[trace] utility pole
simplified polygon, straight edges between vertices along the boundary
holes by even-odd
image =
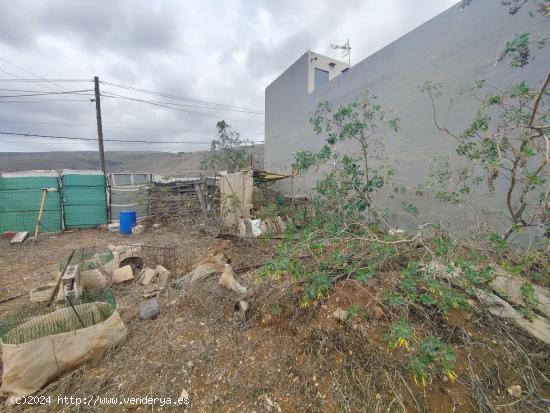
[[[105,174],[105,163],[104,154],[103,137],[102,124],[101,109],[100,98],[99,83],[99,79],[96,75],[94,78],[95,105],[96,107],[97,131],[98,137],[99,155],[99,159],[100,167],[101,171]]]

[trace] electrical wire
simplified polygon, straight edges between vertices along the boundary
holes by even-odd
[[[170,103],[156,103],[156,102],[139,99],[136,99],[128,97],[124,97],[116,95],[102,93],[101,96],[105,97],[121,99],[127,99],[156,106],[196,115],[201,116],[219,119],[221,117],[218,115],[198,112],[180,108],[172,106]],[[226,120],[234,122],[239,122],[251,124],[261,124],[262,122],[246,120],[247,119],[231,118],[225,118]]]
[[[0,100],[0,104],[11,103],[40,103],[59,102],[71,102],[86,103],[90,103],[90,100],[70,99],[44,99],[42,100]]]
[[[28,70],[9,61],[5,59],[0,57],[0,61],[2,61],[18,69],[30,74],[35,77],[39,79],[37,83],[49,83],[41,86],[48,89],[56,91],[62,91],[65,90],[57,85],[57,87],[52,86],[48,84],[51,83],[55,84],[56,83],[43,78],[35,73]],[[22,76],[9,72],[2,70],[0,70],[1,71],[17,78],[22,79],[23,79]]]
[[[191,114],[213,118],[219,118],[219,116],[206,113],[187,110],[181,108],[193,108],[209,110],[229,111],[261,115],[265,113],[259,110],[234,106],[213,102],[206,101],[142,89],[112,82],[101,81],[100,83],[110,86],[147,94],[164,97],[170,99],[194,103],[204,104],[212,106],[205,106],[139,99],[132,97],[110,93],[101,93],[102,97],[130,100],[179,111]],[[43,91],[21,95],[8,95],[0,96],[0,99],[33,97],[36,96],[46,96],[56,94],[73,94],[77,95],[81,92],[87,92],[91,90],[73,91],[69,91],[59,86],[57,88],[47,85],[58,82],[75,81],[93,82],[93,80],[69,79],[47,79],[42,77],[31,71],[0,57],[0,61],[4,62],[37,78],[38,79],[27,79],[13,73],[0,69],[1,72],[6,73],[18,79],[0,79],[0,81],[11,82],[48,83],[45,87],[58,93],[40,93]],[[226,119],[233,122],[252,123],[261,123],[250,121],[245,119],[228,118]],[[36,103],[36,101],[18,101],[2,100],[3,103]],[[86,102],[89,100],[84,97],[90,95],[83,95]]]
[[[148,90],[106,81],[100,80],[100,83],[111,86],[141,93],[159,96],[171,99],[210,105],[214,105],[223,108],[239,110],[245,112],[257,114],[264,114],[265,112],[259,109],[242,107],[215,102],[179,96],[166,93],[152,91]],[[19,82],[40,83],[49,82],[47,83],[66,82],[93,82],[93,79],[53,79],[41,78],[37,79],[27,78],[23,78],[12,73],[1,70],[1,71],[17,78],[0,78],[0,82]]]
[[[87,125],[75,124],[52,122],[44,122],[22,121],[16,121],[6,120],[0,119],[0,124],[4,123],[17,124],[28,124],[41,125],[60,126],[67,127],[90,128],[96,128],[98,125]],[[107,125],[103,124],[103,129],[119,129],[136,130],[159,131],[164,131],[181,133],[181,129],[161,128],[133,127],[128,126],[112,125]],[[189,131],[187,132],[208,133],[213,133],[213,129],[208,130],[199,130]],[[248,136],[259,136],[263,135],[263,132],[256,132]]]
[[[20,89],[14,89],[0,88],[0,91],[11,92],[21,92],[34,93],[38,93],[45,92],[42,90],[38,90]],[[88,90],[92,91],[94,89],[88,89]]]
[[[56,84],[55,83],[42,77],[31,71],[27,69],[9,61],[4,58],[0,57],[0,61],[4,61],[3,62],[8,64],[31,75],[43,82],[52,83]],[[57,85],[57,86],[60,90],[64,90],[61,86]],[[18,77],[20,76],[15,76]]]
[[[62,139],[68,140],[91,141],[97,141],[97,138],[70,137],[66,136],[46,135],[29,133],[21,133],[0,131],[0,135],[21,136],[35,138]],[[140,140],[133,140],[111,139],[102,139],[106,142],[133,143],[156,144],[211,144],[212,141],[162,141]],[[255,143],[263,143],[263,141],[256,141]]]
[[[52,79],[42,78],[38,79],[18,77],[12,73],[7,72],[2,70],[3,73],[11,74],[9,75],[14,76],[18,78],[0,78],[0,82],[17,82],[40,83],[53,83],[60,82],[58,83],[73,82],[94,82],[90,79]]]
[[[101,91],[101,96],[109,97],[113,97],[135,101],[150,103],[155,103],[175,106],[182,107],[186,107],[203,109],[223,111],[230,111],[242,113],[248,113],[258,115],[263,115],[263,112],[259,112],[251,111],[240,109],[232,109],[220,107],[206,106],[177,103],[160,101],[141,99],[126,96],[117,94],[110,92],[105,92]]]
[[[190,98],[183,97],[159,92],[151,91],[130,86],[123,85],[111,82],[104,81],[100,81],[100,83],[115,87],[121,88],[141,93],[149,94],[168,98],[178,100],[193,102],[203,104],[215,105],[221,107],[237,109],[246,110],[251,112],[255,112],[259,114],[263,114],[264,112],[258,109],[254,109],[235,106],[219,103]]]
[[[58,95],[69,94],[82,95],[82,93],[86,92],[90,92],[93,90],[88,89],[86,90],[62,91],[51,92],[35,93],[28,94],[12,95],[0,95],[0,99],[3,98],[13,98],[28,97],[39,96]]]

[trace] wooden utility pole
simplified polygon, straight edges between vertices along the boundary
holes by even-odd
[[[104,157],[103,134],[102,128],[101,107],[100,101],[99,82],[99,78],[95,75],[94,80],[95,88],[94,86],[95,98],[96,113],[97,125],[98,143],[99,149],[99,157],[100,167],[101,171],[105,174],[105,161]]]

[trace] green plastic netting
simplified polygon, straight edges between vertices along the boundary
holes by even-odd
[[[63,184],[63,194],[64,220],[65,228],[82,228],[95,227],[107,223],[107,209],[106,186],[105,176],[96,172],[84,173],[72,173],[68,172],[63,174],[62,180]]]
[[[84,291],[81,296],[69,295],[60,303],[56,304],[56,309],[54,310],[41,304],[32,305],[13,314],[0,321],[0,340],[6,344],[20,344],[48,336],[72,331],[91,326],[108,319],[116,309],[116,301],[112,289],[105,289],[94,291]]]
[[[61,195],[58,178],[52,172],[37,171],[28,173],[36,176],[18,176],[18,174],[7,174],[0,176],[0,232],[9,231],[34,231],[38,216],[42,197],[42,188],[52,188],[56,191],[46,193],[44,210],[41,222],[41,232],[58,232],[62,230]],[[41,172],[45,176],[40,176]]]
[[[97,262],[103,265],[111,261],[114,257],[114,256],[111,250],[107,248],[96,248],[90,247],[88,248],[80,249],[73,254],[70,264],[79,264],[81,272],[82,271],[92,270],[98,268]],[[58,267],[59,271],[62,271],[66,264],[69,257],[67,256],[61,260]]]

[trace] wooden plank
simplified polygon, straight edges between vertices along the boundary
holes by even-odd
[[[23,296],[25,296],[28,294],[20,294],[9,297],[0,299],[0,304],[3,303],[10,301]]]
[[[201,191],[201,189],[198,184],[195,184],[195,188],[198,200],[199,200],[200,205],[202,212],[203,218],[205,225],[207,222],[207,215],[206,206],[203,199]]]
[[[63,277],[74,255],[75,251],[74,249],[73,249],[68,259],[63,268],[62,272],[60,272],[56,280],[56,282],[51,294],[51,295],[48,301],[48,305],[51,305],[56,297],[58,293],[59,287]]]
[[[15,243],[20,243],[25,242],[29,235],[30,234],[26,231],[22,231],[24,232],[17,232],[10,242],[10,243],[14,244]]]

